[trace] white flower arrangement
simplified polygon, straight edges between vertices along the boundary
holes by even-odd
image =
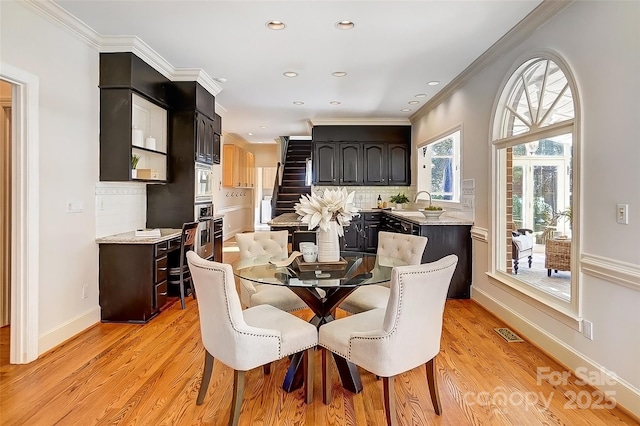
[[[295,212],[302,217],[301,222],[307,224],[309,230],[313,230],[318,226],[325,231],[329,229],[331,221],[335,220],[340,226],[336,227],[339,237],[344,235],[343,227],[349,224],[352,218],[359,215],[359,209],[353,206],[355,191],[349,193],[346,188],[342,188],[331,189],[327,188],[321,196],[314,194],[308,195],[304,194],[295,205]]]

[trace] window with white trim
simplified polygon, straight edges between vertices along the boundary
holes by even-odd
[[[460,196],[460,146],[461,130],[456,130],[425,144],[418,147],[418,174],[417,191],[427,191],[431,194],[432,200],[438,200],[459,202]]]
[[[576,107],[574,100],[575,86],[566,67],[560,58],[550,55],[528,60],[513,73],[503,89],[495,112],[493,134],[495,179],[493,185],[495,205],[495,270],[507,284],[550,306],[574,313],[578,311],[578,284],[575,270],[578,236],[575,204],[577,196],[574,176],[577,126]]]

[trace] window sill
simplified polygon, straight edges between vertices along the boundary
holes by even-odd
[[[539,294],[533,289],[529,289],[518,281],[501,272],[494,272],[496,273],[487,272],[490,282],[508,293],[574,330],[582,333],[582,318],[571,305],[562,303],[559,299],[557,303],[553,300],[546,299],[550,296]]]

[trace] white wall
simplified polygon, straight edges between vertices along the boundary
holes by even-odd
[[[39,352],[42,353],[99,320],[98,293],[98,247],[95,243],[95,185],[98,179],[99,137],[99,57],[97,51],[80,42],[74,36],[36,14],[19,2],[2,2],[0,18],[2,62],[39,77],[40,156],[39,179],[40,242],[39,323]],[[81,202],[84,208],[81,213],[66,214],[67,201]],[[82,285],[88,285],[88,298],[82,299]]]
[[[640,2],[576,2],[537,30],[529,39],[495,61],[484,71],[414,124],[412,141],[417,145],[458,124],[463,128],[462,179],[476,179],[476,226],[491,230],[491,178],[489,128],[494,100],[510,69],[526,55],[541,49],[551,49],[565,59],[577,80],[580,100],[582,157],[581,162],[582,205],[580,209],[582,256],[602,258],[611,270],[628,270],[635,284],[626,286],[582,273],[582,316],[594,324],[594,341],[588,340],[579,332],[554,319],[523,299],[517,297],[487,277],[493,243],[473,242],[473,296],[503,317],[514,321],[520,330],[572,368],[582,365],[605,369],[618,375],[620,386],[616,387],[618,400],[640,416],[640,285],[640,172],[640,137],[638,96],[640,92]],[[616,224],[615,203],[629,203],[629,225]]]

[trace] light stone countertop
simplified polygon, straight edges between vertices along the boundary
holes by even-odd
[[[161,228],[161,237],[136,237],[134,231],[97,238],[95,243],[102,244],[154,244],[180,237],[182,230],[180,229]]]
[[[439,218],[433,219],[427,219],[421,212],[417,211],[403,210],[399,211],[386,209],[384,210],[372,208],[373,209],[362,209],[361,212],[374,212],[381,211],[399,219],[416,224],[421,225],[439,226],[446,225],[473,225],[472,221],[465,219],[457,218],[444,215]],[[272,227],[306,227],[306,224],[301,223],[300,218],[296,213],[284,213],[274,218],[267,224]]]

